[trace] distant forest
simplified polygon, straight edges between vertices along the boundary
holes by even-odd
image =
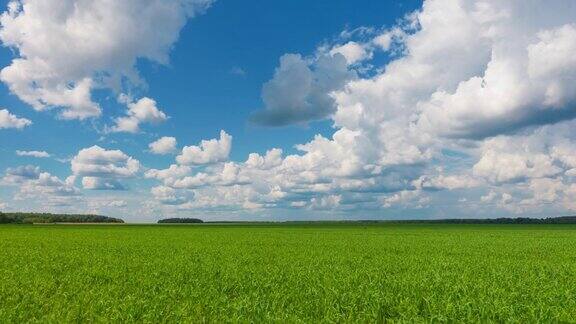
[[[425,224],[576,224],[576,216],[565,216],[561,217],[539,218],[505,218],[483,219],[444,219],[422,220],[371,220],[327,221],[291,221],[279,222],[282,223],[365,223],[412,223],[416,224],[420,223]],[[204,222],[203,220],[194,218],[168,218],[157,221],[159,224],[182,223],[229,223],[233,224],[250,223],[276,223],[274,222],[233,221],[214,221]]]
[[[576,216],[563,216],[561,217],[537,218],[526,218],[522,217],[518,218],[505,218],[483,219],[449,219],[427,220],[411,220],[401,221],[399,222],[414,223],[443,223],[466,224],[576,224]]]
[[[194,218],[166,218],[168,219],[163,219],[158,221],[159,224],[176,223],[203,223],[203,220]]]
[[[4,213],[0,212],[0,224],[22,224],[45,223],[124,223],[124,221],[120,219],[97,215],[67,214],[34,213]]]

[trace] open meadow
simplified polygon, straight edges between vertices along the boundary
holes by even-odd
[[[167,321],[244,321],[253,322],[272,321],[307,322],[330,321],[500,321],[511,320],[519,322],[548,321],[576,321],[576,225],[488,225],[319,223],[310,224],[164,225],[0,225],[0,322],[46,321],[51,322],[96,321],[162,322]]]

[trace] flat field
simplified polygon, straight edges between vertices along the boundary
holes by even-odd
[[[566,225],[326,224],[240,225],[60,225],[0,226],[0,322],[72,322],[85,321],[108,322],[203,322],[292,322],[455,321],[576,322],[576,226]]]

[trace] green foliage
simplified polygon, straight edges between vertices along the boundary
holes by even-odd
[[[72,214],[61,214],[39,213],[0,213],[0,224],[5,224],[9,223],[20,224],[47,223],[124,223],[123,220],[104,216],[96,215]]]
[[[434,224],[360,224],[299,224],[171,226],[137,225],[117,226],[77,225],[0,226],[0,322],[289,322],[514,322],[523,323],[576,322],[576,225],[456,225]]]
[[[204,222],[200,219],[192,218],[166,218],[168,219],[163,219],[158,221],[159,224],[166,223],[164,224],[175,223],[202,223]]]

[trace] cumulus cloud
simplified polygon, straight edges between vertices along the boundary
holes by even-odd
[[[23,156],[39,158],[46,158],[50,157],[50,154],[44,151],[27,151],[17,150],[16,153],[19,156]]]
[[[21,129],[32,124],[33,123],[29,120],[25,118],[20,118],[15,115],[10,113],[8,110],[4,109],[0,109],[0,129],[5,129],[10,128]]]
[[[5,173],[3,180],[4,183],[15,184],[24,182],[24,181],[36,179],[38,178],[41,172],[39,167],[30,165],[24,166],[19,166],[15,168],[8,168]]]
[[[71,169],[74,177],[82,177],[82,184],[85,189],[104,190],[122,190],[126,188],[119,182],[119,179],[133,178],[138,172],[140,168],[140,162],[119,150],[107,150],[98,146],[94,146],[80,150],[76,156],[71,160]]]
[[[69,179],[63,180],[46,172],[41,171],[39,167],[29,165],[27,166],[21,166],[14,168],[8,168],[3,179],[3,184],[17,186],[18,190],[13,198],[16,200],[38,200],[42,201],[43,206],[69,206],[80,201],[81,193],[73,184]]]
[[[87,176],[82,178],[81,182],[84,189],[95,190],[127,190],[117,179],[113,179],[97,177],[89,177]]]
[[[421,196],[422,192],[418,190],[412,191],[404,190],[397,193],[387,196],[382,199],[382,206],[385,208],[390,208],[395,206],[399,206],[405,208],[413,208],[418,209],[426,207],[430,201],[428,197]]]
[[[127,116],[116,118],[115,124],[111,129],[112,132],[119,132],[136,133],[140,132],[140,124],[145,123],[154,124],[158,124],[167,120],[168,118],[165,113],[158,108],[156,101],[147,97],[142,98],[136,102],[132,102],[130,98],[124,95],[120,95],[119,101],[127,104],[128,109],[127,112]]]
[[[232,137],[222,130],[219,139],[203,140],[196,146],[185,146],[182,150],[181,154],[176,157],[177,163],[184,165],[196,165],[209,164],[219,162],[227,161],[232,145]]]
[[[263,86],[262,93],[265,109],[257,112],[251,117],[254,123],[266,126],[283,126],[293,124],[301,124],[311,121],[325,118],[332,114],[336,108],[334,100],[330,95],[332,91],[340,90],[348,81],[356,77],[356,73],[348,68],[347,58],[338,51],[333,54],[323,55],[317,58],[307,59],[297,54],[286,54],[280,58],[280,66],[276,69],[273,79],[269,81]]]
[[[152,153],[162,155],[174,153],[176,150],[177,142],[176,138],[172,137],[163,137],[149,144],[149,148]]]
[[[181,205],[185,203],[190,201],[193,197],[193,192],[189,191],[176,190],[172,188],[165,186],[152,187],[151,192],[155,199],[165,205]]]
[[[501,136],[485,141],[481,147],[480,158],[473,168],[474,174],[485,178],[494,183],[512,182],[523,181],[534,178],[548,178],[565,175],[576,166],[576,143],[572,130],[575,122],[570,122],[557,125],[543,127],[527,135],[523,134],[511,136]]]
[[[372,52],[364,45],[358,43],[354,41],[350,41],[346,43],[335,47],[330,50],[330,55],[340,54],[344,56],[348,64],[354,64],[358,62],[363,61],[372,57]]]
[[[576,62],[571,54],[576,47],[576,28],[574,24],[575,6],[567,1],[533,2],[527,4],[517,1],[503,2],[489,1],[476,4],[467,14],[475,25],[475,34],[469,34],[491,48],[491,56],[480,65],[481,71],[468,78],[463,78],[453,90],[437,89],[428,100],[421,103],[422,115],[421,120],[422,124],[445,136],[481,138],[514,131],[528,126],[547,124],[574,118],[576,114],[574,107],[576,97],[573,79],[576,74]],[[523,17],[529,17],[531,24],[524,23]]]
[[[173,184],[176,180],[184,177],[192,171],[192,167],[174,164],[169,167],[169,168],[161,170],[155,169],[151,169],[145,172],[145,177],[159,180],[169,184]]]
[[[138,59],[145,59],[162,64],[168,63],[168,54],[187,19],[203,12],[208,8],[213,0],[148,0],[144,1],[132,0],[113,2],[103,0],[91,1],[63,0],[16,0],[10,2],[7,9],[0,18],[0,39],[3,45],[14,49],[17,55],[10,65],[0,71],[0,79],[9,86],[10,91],[39,111],[60,107],[60,117],[67,119],[83,119],[101,115],[101,107],[92,98],[93,89],[108,88],[117,91],[126,81],[134,85],[143,84],[134,65]]]

